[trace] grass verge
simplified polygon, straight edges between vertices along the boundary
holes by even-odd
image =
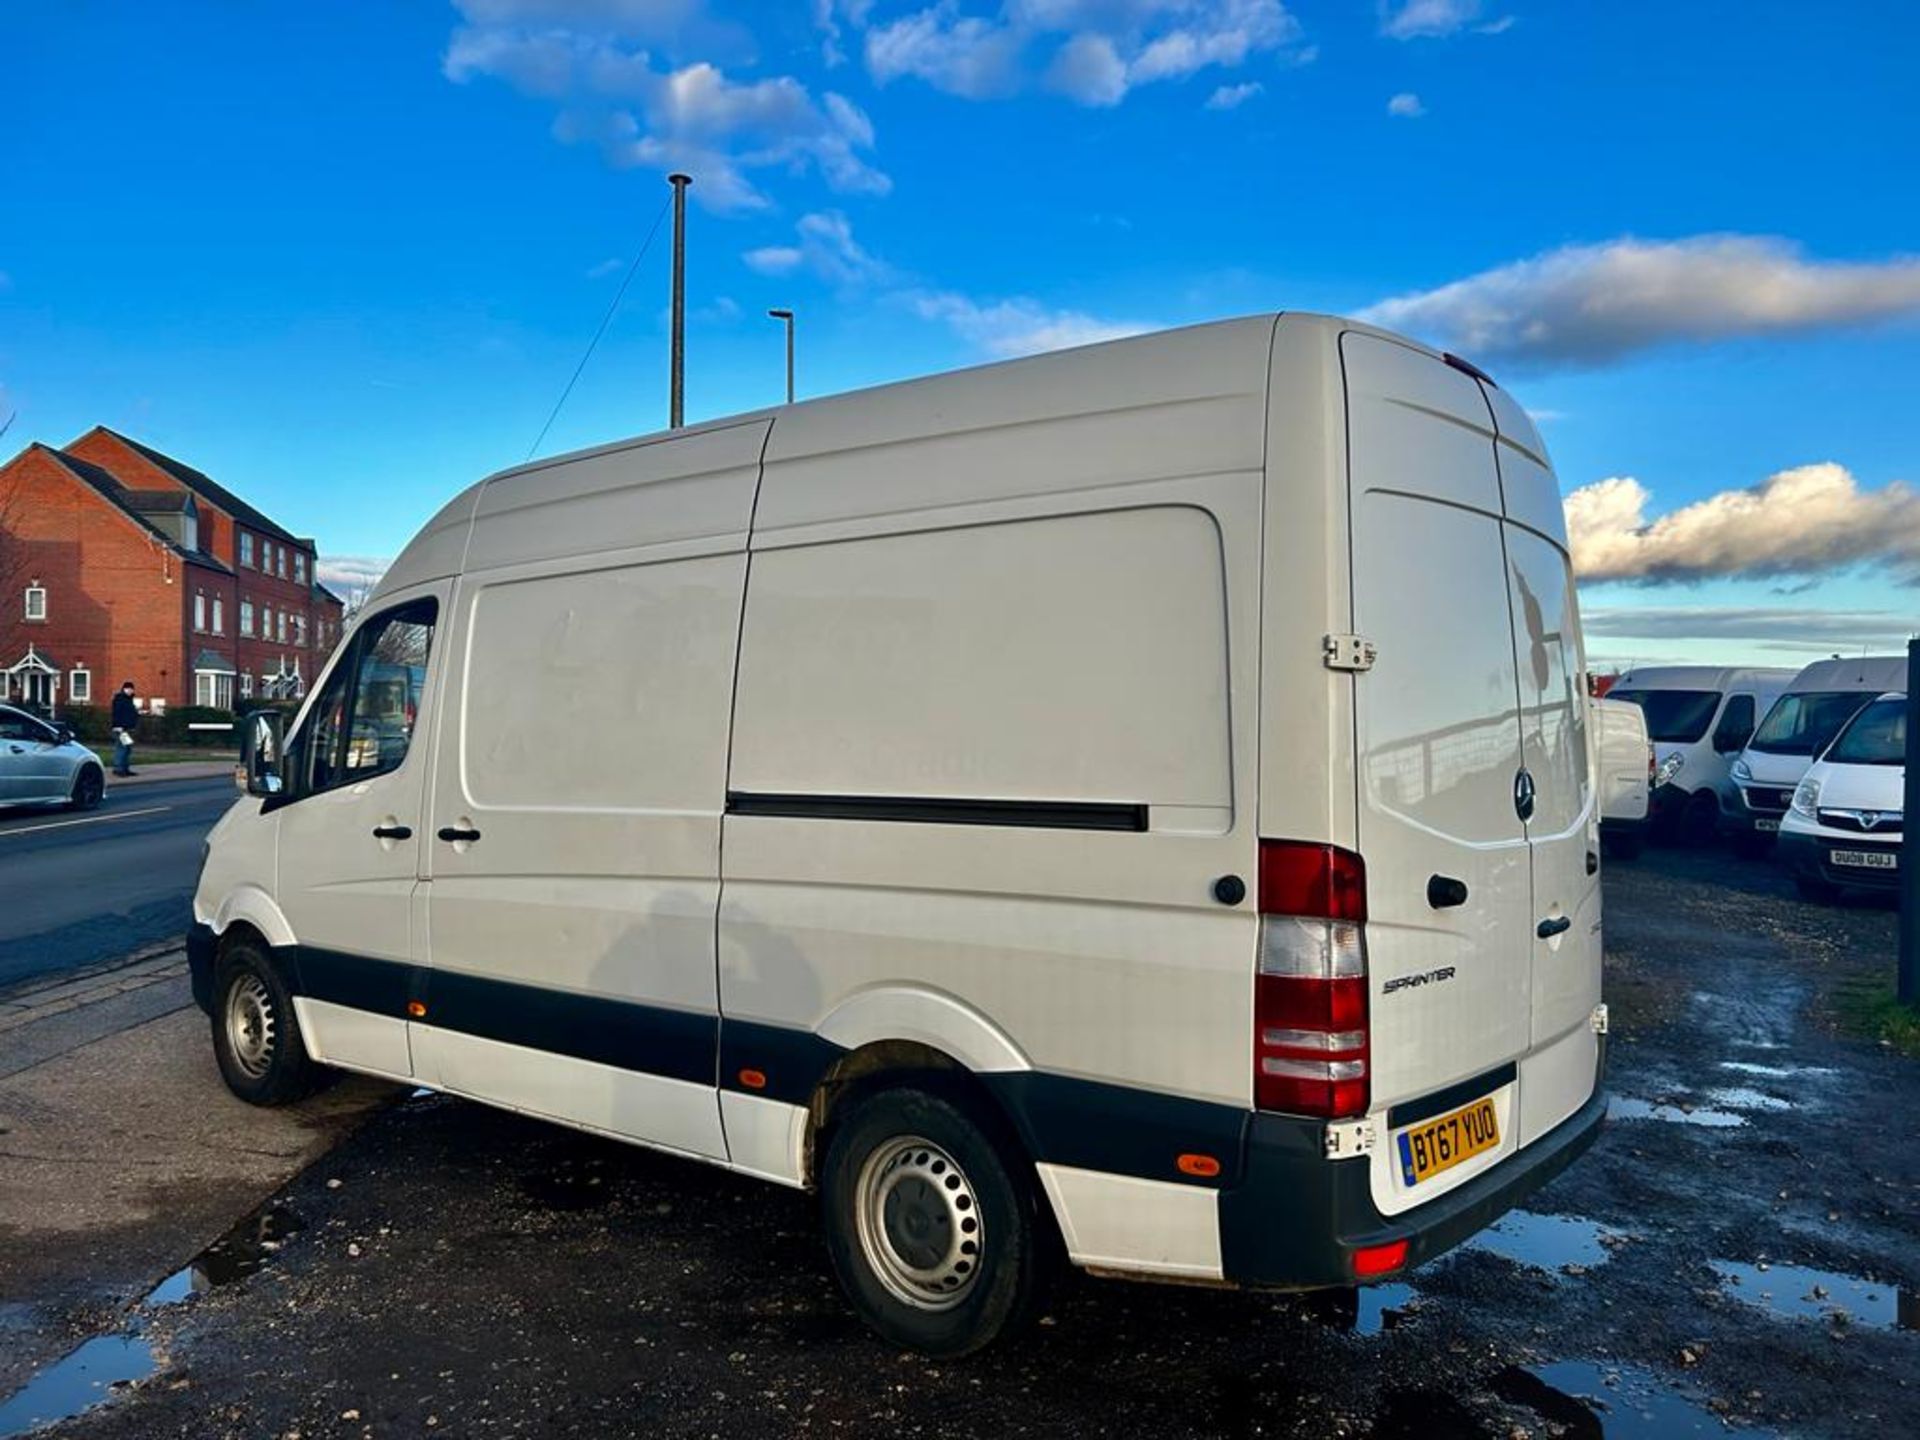
[[[1892,979],[1864,978],[1841,984],[1835,995],[1834,1011],[1843,1031],[1857,1037],[1886,1044],[1904,1055],[1920,1058],[1920,1010],[1902,1004],[1898,999]]]

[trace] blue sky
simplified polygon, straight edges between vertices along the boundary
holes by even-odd
[[[1277,307],[1363,312],[1478,359],[1540,416],[1583,539],[1590,646],[1597,660],[1716,657],[1792,664],[1834,649],[1883,648],[1920,625],[1920,417],[1920,197],[1911,181],[1920,117],[1908,62],[1920,49],[1920,17],[1886,5],[1588,5],[1280,0],[476,0],[312,6],[78,4],[10,7],[0,183],[0,418],[18,412],[3,449],[110,424],[210,471],[343,560],[388,557],[442,500],[475,477],[524,457],[666,195],[665,170],[692,170],[688,414],[693,420],[776,402],[783,382],[774,304],[800,311],[800,390],[813,395],[1111,334]],[[664,233],[545,444],[548,453],[658,428],[666,418]]]

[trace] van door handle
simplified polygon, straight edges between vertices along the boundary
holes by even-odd
[[[396,824],[375,826],[372,831],[373,836],[380,839],[402,840],[411,839],[413,832],[410,826]]]
[[[441,827],[437,832],[437,838],[444,842],[473,842],[481,838],[481,834],[477,829],[453,827]]]
[[[1561,917],[1544,919],[1539,922],[1536,933],[1540,939],[1549,939],[1568,931],[1572,926],[1572,917],[1562,916]]]
[[[1460,906],[1466,902],[1469,894],[1468,886],[1461,879],[1434,873],[1427,882],[1426,895],[1429,906],[1435,910]]]

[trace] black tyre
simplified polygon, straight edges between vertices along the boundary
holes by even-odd
[[[1841,887],[1825,880],[1801,876],[1795,879],[1796,887],[1802,899],[1815,903],[1832,904],[1839,900],[1842,892]]]
[[[1732,840],[1732,846],[1737,856],[1747,860],[1759,860],[1768,856],[1773,846],[1773,838],[1770,834],[1756,831],[1744,830],[1735,833]]]
[[[1608,857],[1621,860],[1636,860],[1644,852],[1644,835],[1637,831],[1622,833],[1602,833],[1603,850]]]
[[[90,810],[99,806],[104,790],[104,774],[97,765],[88,764],[83,766],[75,778],[68,803],[70,809],[78,811]]]
[[[258,1106],[277,1106],[302,1098],[317,1088],[324,1074],[307,1054],[289,994],[279,974],[259,943],[242,937],[224,945],[216,965],[211,1020],[213,1045],[221,1073],[230,1090],[241,1099]]]
[[[1710,845],[1715,838],[1719,819],[1719,809],[1716,797],[1711,790],[1703,790],[1695,793],[1688,803],[1680,819],[1680,837],[1685,845],[1698,847]]]
[[[951,1357],[972,1353],[1032,1322],[1040,1313],[1058,1265],[1057,1241],[1029,1164],[1001,1128],[957,1098],[918,1087],[878,1090],[857,1101],[833,1131],[821,1172],[822,1203],[828,1246],[840,1283],[862,1317],[889,1342],[932,1356]]]

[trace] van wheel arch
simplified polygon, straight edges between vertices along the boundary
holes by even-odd
[[[810,1100],[805,1174],[810,1187],[818,1187],[821,1167],[835,1126],[858,1098],[889,1088],[914,1087],[944,1096],[965,1108],[992,1130],[995,1139],[1007,1148],[1008,1156],[1032,1164],[1032,1152],[1017,1124],[985,1083],[955,1057],[920,1041],[891,1040],[868,1043],[839,1058],[821,1079]]]

